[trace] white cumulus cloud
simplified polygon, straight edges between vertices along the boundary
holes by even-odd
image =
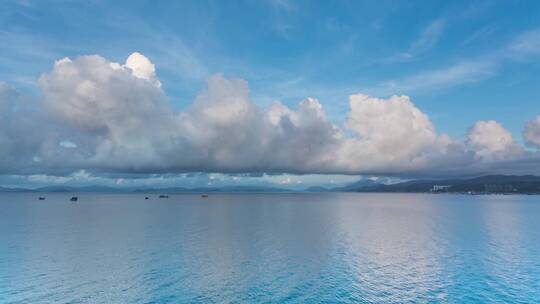
[[[488,161],[512,159],[519,157],[523,152],[523,148],[516,144],[511,133],[499,123],[493,120],[487,121],[479,121],[468,131],[468,144],[471,150],[475,151],[478,158]]]
[[[474,173],[475,168],[489,170],[490,163],[518,159],[528,153],[513,140],[511,133],[494,121],[479,121],[471,128],[466,142],[460,142],[438,132],[430,119],[406,95],[381,99],[362,94],[351,95],[349,99],[350,110],[344,123],[338,126],[328,119],[322,103],[314,98],[306,98],[294,109],[277,102],[262,109],[251,99],[248,83],[241,79],[233,79],[217,74],[209,78],[207,86],[185,110],[178,112],[173,110],[157,76],[155,65],[141,53],[132,53],[124,64],[114,63],[98,55],[59,59],[50,71],[39,78],[42,98],[22,98],[16,90],[4,83],[0,83],[0,172],[39,174],[59,171],[68,174],[75,172],[144,173],[182,172],[267,173],[386,174],[453,174]],[[538,144],[538,119],[528,124],[524,136],[530,144]]]
[[[540,114],[526,124],[523,134],[526,143],[537,148],[540,148]]]

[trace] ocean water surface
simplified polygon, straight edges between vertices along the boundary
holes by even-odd
[[[311,194],[212,194],[207,198],[189,194],[173,194],[161,199],[153,194],[79,194],[79,202],[69,202],[70,194],[45,194],[17,193],[0,195],[0,303],[540,303],[540,196],[466,196],[458,195],[333,193]],[[40,194],[48,197],[43,202],[36,199]]]

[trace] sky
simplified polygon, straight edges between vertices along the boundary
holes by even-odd
[[[367,178],[403,179],[427,177],[463,177],[487,174],[540,174],[540,3],[536,1],[312,1],[279,0],[243,1],[7,1],[0,2],[0,186],[82,185],[95,184],[123,187],[159,186],[268,185],[295,188],[340,185]]]

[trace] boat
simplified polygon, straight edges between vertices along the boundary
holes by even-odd
[[[148,200],[149,198],[150,197],[145,197],[145,200]]]
[[[159,198],[168,198],[168,195],[159,195]]]
[[[39,197],[38,200],[45,200],[45,197]]]
[[[203,194],[202,193],[201,198],[206,198],[209,196],[207,194]]]
[[[74,196],[72,197],[71,197],[70,201],[74,202],[78,201],[78,197]]]

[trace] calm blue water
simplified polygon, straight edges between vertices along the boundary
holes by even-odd
[[[540,303],[540,196],[481,196],[335,193],[327,194],[214,194],[205,200],[196,195],[172,195],[167,199],[158,199],[154,194],[146,202],[143,194],[80,194],[78,203],[69,203],[69,194],[47,194],[47,200],[38,202],[36,194],[0,194],[0,303],[406,303]]]

